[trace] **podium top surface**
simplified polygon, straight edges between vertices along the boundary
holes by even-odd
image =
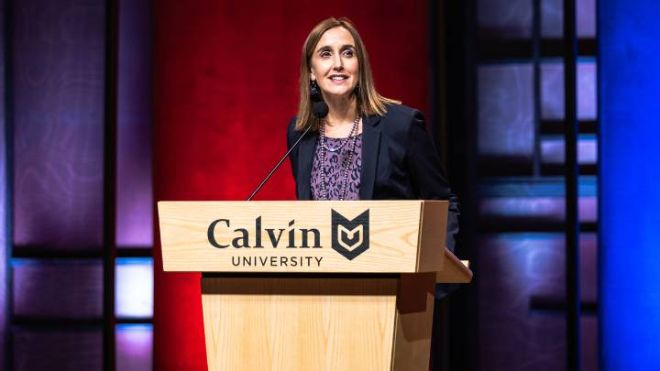
[[[447,201],[252,201],[248,202],[228,201],[159,201],[158,208],[164,271],[215,272],[341,273],[392,273],[437,272],[442,270],[445,259],[445,244]]]

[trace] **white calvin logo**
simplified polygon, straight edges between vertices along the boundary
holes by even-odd
[[[363,225],[360,225],[351,230],[348,229],[342,225],[338,225],[339,238],[337,242],[344,248],[349,251],[353,251],[357,247],[361,245],[363,241]],[[345,241],[351,241],[352,243],[350,245]]]
[[[361,254],[369,248],[369,211],[368,209],[354,219],[350,220],[345,217],[333,209],[331,218],[332,224],[332,248],[338,252],[347,259],[352,260]]]

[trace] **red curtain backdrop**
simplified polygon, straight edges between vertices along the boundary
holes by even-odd
[[[154,84],[155,150],[154,179],[156,200],[244,200],[286,149],[286,125],[296,111],[298,92],[298,65],[302,44],[311,28],[324,18],[346,16],[356,24],[369,51],[377,88],[385,96],[402,100],[406,104],[426,111],[428,87],[428,18],[426,1],[394,0],[313,2],[298,0],[250,1],[196,0],[192,1],[160,0],[154,2],[155,33]],[[158,370],[206,370],[199,274],[163,273],[158,244],[155,253],[154,367]],[[263,200],[295,199],[294,185],[288,161],[256,198]]]

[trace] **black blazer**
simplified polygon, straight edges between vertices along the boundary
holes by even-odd
[[[450,200],[447,229],[447,247],[454,251],[454,237],[458,230],[458,219],[459,211],[457,199],[453,194],[443,174],[438,154],[426,130],[422,114],[417,110],[401,105],[387,105],[387,112],[384,116],[372,115],[363,118],[362,154],[359,195],[362,200],[397,199],[443,199]],[[299,200],[311,200],[311,188],[310,181],[312,164],[319,134],[310,132],[290,154],[293,173],[296,183],[296,193]],[[295,130],[295,117],[288,126],[287,138],[288,148],[292,146],[302,133]]]

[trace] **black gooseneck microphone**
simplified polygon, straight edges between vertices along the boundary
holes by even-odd
[[[247,201],[251,201],[254,197],[268,181],[284,161],[297,146],[306,135],[311,128],[311,124],[306,129],[291,147],[270,171],[262,181],[247,199]],[[313,113],[316,118],[321,119],[328,115],[328,107],[326,103],[322,100],[313,100],[312,107]]]

